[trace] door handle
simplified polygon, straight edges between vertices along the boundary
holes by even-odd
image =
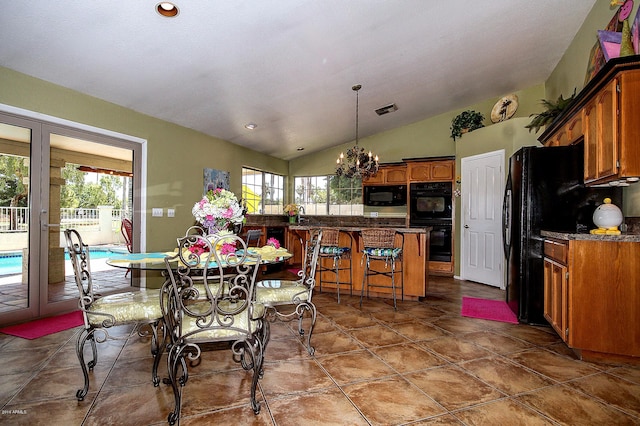
[[[464,228],[468,229],[469,227],[469,226],[465,224],[464,227]]]

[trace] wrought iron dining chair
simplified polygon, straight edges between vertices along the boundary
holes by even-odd
[[[248,250],[244,241],[235,234],[212,241],[200,235],[188,235],[178,239],[178,252],[173,256],[165,258],[167,280],[163,286],[161,304],[169,340],[167,353],[168,381],[172,387],[175,403],[173,411],[168,415],[168,423],[173,424],[179,420],[182,401],[182,388],[188,383],[188,368],[199,361],[202,351],[221,348],[211,343],[227,342],[234,360],[240,363],[244,370],[253,370],[250,396],[251,406],[257,415],[261,407],[256,398],[257,381],[262,377],[264,355],[269,337],[269,324],[264,318],[265,306],[255,300],[255,278],[261,258]],[[193,271],[202,271],[195,282],[192,276]]]
[[[322,228],[323,235],[319,255],[318,272],[318,284],[322,293],[322,282],[330,282],[336,285],[337,297],[337,302],[340,303],[340,290],[341,284],[348,286],[350,291],[350,295],[352,295],[352,267],[351,263],[352,243],[350,238],[349,245],[340,245],[340,230],[337,228]],[[323,258],[332,261],[330,266],[323,264]],[[328,280],[323,278],[327,273],[332,280]]]
[[[267,307],[267,318],[272,321],[278,320],[289,321],[298,318],[298,332],[302,338],[305,334],[303,326],[303,320],[305,312],[310,312],[310,323],[308,333],[306,333],[306,346],[310,355],[314,354],[315,350],[311,343],[311,338],[317,315],[317,310],[312,301],[316,270],[322,238],[322,231],[310,231],[310,239],[306,242],[302,269],[298,273],[300,278],[296,280],[281,280],[277,279],[260,281],[256,287],[256,299]],[[293,307],[293,311],[284,311],[286,306]]]
[[[390,288],[392,294],[394,310],[397,310],[396,295],[396,288],[400,288],[402,301],[404,298],[404,292],[402,278],[402,248],[395,246],[395,240],[396,230],[388,228],[373,228],[360,230],[363,243],[363,262],[365,263],[360,302],[360,308],[361,306],[366,287],[367,299],[369,296],[369,291],[371,287],[378,288]],[[370,278],[375,276],[391,278],[389,283],[382,283],[381,278],[377,278],[375,282],[371,283]],[[396,284],[396,275],[400,275],[400,284]],[[398,270],[396,264],[400,265]]]
[[[135,332],[142,337],[151,336],[151,353],[154,358],[152,370],[152,381],[155,387],[159,384],[157,369],[164,347],[163,341],[159,334],[162,328],[162,313],[159,298],[160,291],[141,289],[137,291],[120,292],[102,296],[94,291],[95,289],[91,274],[89,249],[75,229],[68,229],[64,231],[67,246],[74,272],[75,280],[79,293],[79,307],[83,314],[84,326],[77,339],[76,351],[82,370],[84,378],[84,386],[76,392],[76,398],[81,402],[88,392],[89,384],[89,370],[93,370],[98,361],[97,344],[111,339],[115,340],[128,339]],[[112,327],[135,324],[134,331],[124,337],[113,336],[108,332]],[[92,359],[87,364],[84,352],[87,341],[91,343]]]

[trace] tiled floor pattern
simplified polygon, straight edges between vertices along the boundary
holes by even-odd
[[[359,309],[357,297],[343,296],[339,306],[332,294],[315,294],[319,315],[313,339],[317,354],[310,358],[290,324],[274,323],[267,353],[264,377],[260,382],[259,395],[261,414],[254,415],[248,401],[251,374],[232,361],[228,350],[205,352],[201,364],[193,368],[184,392],[181,425],[221,424],[284,425],[394,425],[398,424],[501,425],[640,425],[640,367],[589,363],[578,360],[549,328],[510,324],[460,317],[461,296],[502,299],[504,292],[483,285],[432,276],[427,299],[420,302],[402,302],[395,313],[388,301],[368,300]],[[169,386],[153,387],[150,381],[151,360],[148,343],[136,336],[125,341],[99,344],[99,361],[91,376],[92,381],[87,399],[79,403],[74,396],[83,379],[75,356],[74,343],[78,328],[31,341],[0,335],[0,424],[24,425],[163,425],[174,401]]]

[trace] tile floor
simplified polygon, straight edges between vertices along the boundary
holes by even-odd
[[[452,424],[457,425],[640,425],[640,367],[598,364],[579,361],[550,328],[508,324],[460,317],[461,296],[502,299],[504,292],[483,285],[432,276],[426,301],[401,303],[396,313],[387,301],[367,300],[360,310],[357,297],[345,296],[339,306],[331,293],[315,294],[319,316],[313,340],[316,350],[315,358],[308,355],[290,324],[274,323],[267,353],[264,378],[260,382],[261,413],[255,416],[248,403],[250,374],[231,361],[228,351],[205,352],[201,364],[193,369],[184,391],[181,424],[340,425]],[[103,343],[99,347],[99,362],[92,374],[90,392],[84,401],[78,402],[73,395],[83,380],[73,348],[78,328],[31,341],[0,334],[0,424],[22,425],[164,425],[174,400],[168,386],[153,387],[150,380],[151,359],[147,342],[135,336],[125,341]]]

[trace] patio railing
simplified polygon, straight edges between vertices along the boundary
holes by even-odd
[[[61,208],[61,230],[69,228],[78,228],[86,230],[97,230],[100,226],[100,209],[68,208]],[[0,207],[0,233],[14,233],[27,232],[28,228],[29,212],[29,208],[25,207]],[[111,209],[112,222],[112,229],[119,232],[122,217],[131,217],[126,209]]]

